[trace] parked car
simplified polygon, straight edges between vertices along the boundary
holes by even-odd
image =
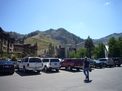
[[[100,58],[98,59],[103,65],[104,66],[106,67],[109,66],[111,67],[114,66],[114,62],[113,59],[109,58]]]
[[[100,62],[102,61],[96,60],[94,60],[94,67],[97,68],[97,67],[102,68],[103,66],[104,65]]]
[[[19,60],[15,59],[14,60],[10,60],[14,65],[15,68],[17,68],[17,61]]]
[[[49,70],[56,69],[54,70],[59,71],[61,65],[60,64],[60,60],[57,58],[44,58],[42,59],[43,63],[43,70],[47,71]]]
[[[17,60],[16,67],[18,70],[19,64],[23,61],[21,60]]]
[[[14,74],[15,69],[14,66],[14,65],[10,60],[6,59],[0,59],[0,73],[4,73],[2,72],[6,73],[4,72],[11,74],[11,75]]]
[[[66,70],[78,69],[76,70],[82,69],[83,65],[83,63],[84,59],[78,58],[67,58],[63,59],[64,60],[60,63],[61,65],[61,67],[65,67]]]
[[[94,60],[90,58],[86,59],[90,62],[90,68],[93,68],[94,66]]]
[[[42,70],[43,64],[42,60],[40,59],[42,58],[36,57],[26,57],[24,58],[20,61],[18,63],[18,70],[22,70],[23,72],[32,71],[37,71],[38,73]]]
[[[122,63],[122,59],[117,57],[118,58],[112,58],[114,61],[115,67],[117,64],[119,68]]]

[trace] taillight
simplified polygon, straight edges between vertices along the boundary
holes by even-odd
[[[51,63],[48,64],[51,65]]]
[[[108,63],[110,63],[109,60]]]
[[[29,67],[29,63],[28,62],[27,67]]]
[[[43,62],[42,65],[43,67]]]

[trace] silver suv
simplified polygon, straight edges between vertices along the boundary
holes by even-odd
[[[23,72],[30,71],[37,71],[38,73],[42,70],[43,64],[42,60],[38,57],[26,57],[22,59],[18,64],[18,70],[22,70]]]
[[[109,67],[114,66],[114,62],[113,59],[109,58],[99,58],[98,60],[104,65],[102,66],[108,67],[106,66],[111,66]]]
[[[59,71],[61,65],[60,64],[60,60],[57,58],[44,58],[42,59],[43,63],[43,70],[46,71],[54,69],[57,71]]]

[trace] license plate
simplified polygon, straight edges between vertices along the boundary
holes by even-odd
[[[9,66],[4,66],[5,68],[9,68]]]

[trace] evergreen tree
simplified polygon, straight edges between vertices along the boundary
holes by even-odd
[[[120,53],[118,57],[121,57],[122,59],[122,37],[119,37],[118,39],[117,46],[118,44],[119,53]]]
[[[51,42],[49,45],[48,51],[49,49],[49,54],[52,56],[54,53],[54,47]]]
[[[91,58],[91,51],[94,50],[95,47],[93,42],[91,38],[88,36],[88,37],[85,41],[85,47],[87,50],[87,57]]]

